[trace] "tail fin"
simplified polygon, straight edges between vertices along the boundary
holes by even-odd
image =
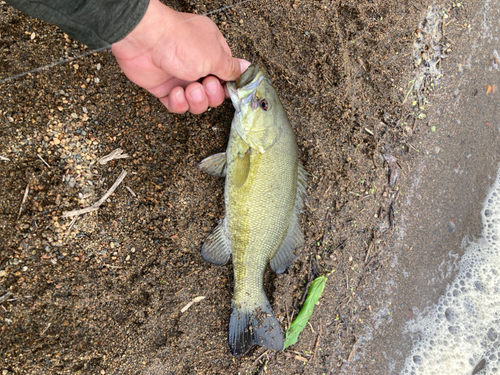
[[[275,350],[282,350],[284,345],[284,338],[282,333],[280,324],[276,318],[269,303],[266,298],[265,303],[252,311],[246,311],[236,306],[233,301],[229,326],[228,341],[231,352],[235,357],[246,353],[254,344]]]

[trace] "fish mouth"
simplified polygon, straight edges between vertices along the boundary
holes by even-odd
[[[239,89],[251,83],[257,76],[260,70],[259,66],[255,64],[252,64],[241,75],[236,81],[235,84],[236,88]]]
[[[240,104],[240,100],[235,83],[236,82],[230,81],[229,81],[225,83],[229,93],[229,95],[235,109],[236,113],[238,113],[241,111]]]
[[[242,104],[246,104],[247,103],[255,98],[255,93],[259,85],[265,78],[265,74],[261,70],[259,66],[253,64],[234,82],[227,82],[227,86],[229,94],[236,112],[240,112]]]

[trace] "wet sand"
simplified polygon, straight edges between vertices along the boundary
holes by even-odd
[[[358,338],[360,342],[357,358],[343,373],[398,374],[413,342],[418,339],[418,332],[412,334],[404,328],[407,322],[428,311],[441,295],[458,270],[458,262],[466,244],[480,236],[482,227],[480,213],[485,196],[496,177],[500,155],[500,100],[497,92],[493,94],[491,86],[500,82],[500,73],[495,63],[495,53],[498,49],[498,35],[499,3],[494,1],[469,4],[471,31],[455,41],[453,51],[443,64],[439,88],[429,96],[427,134],[414,144],[420,154],[407,166],[401,193],[402,204],[398,226],[399,238],[385,250],[392,254],[393,260],[390,271],[383,275],[372,288],[368,289],[358,297],[378,311],[373,318],[368,318],[364,333]]]

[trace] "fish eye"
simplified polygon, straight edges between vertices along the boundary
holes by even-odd
[[[262,99],[260,102],[260,107],[265,111],[267,111],[269,107],[268,103],[266,99]]]

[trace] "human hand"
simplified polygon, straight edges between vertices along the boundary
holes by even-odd
[[[158,0],[151,0],[144,17],[133,31],[123,39],[112,45],[112,51],[122,70],[131,81],[144,88],[159,98],[162,103],[173,113],[182,113],[189,111],[196,115],[206,111],[208,107],[215,107],[221,104],[227,96],[223,81],[236,80],[245,69],[250,65],[248,61],[231,57],[231,52],[224,38],[215,24],[208,17],[178,12],[164,5]]]

